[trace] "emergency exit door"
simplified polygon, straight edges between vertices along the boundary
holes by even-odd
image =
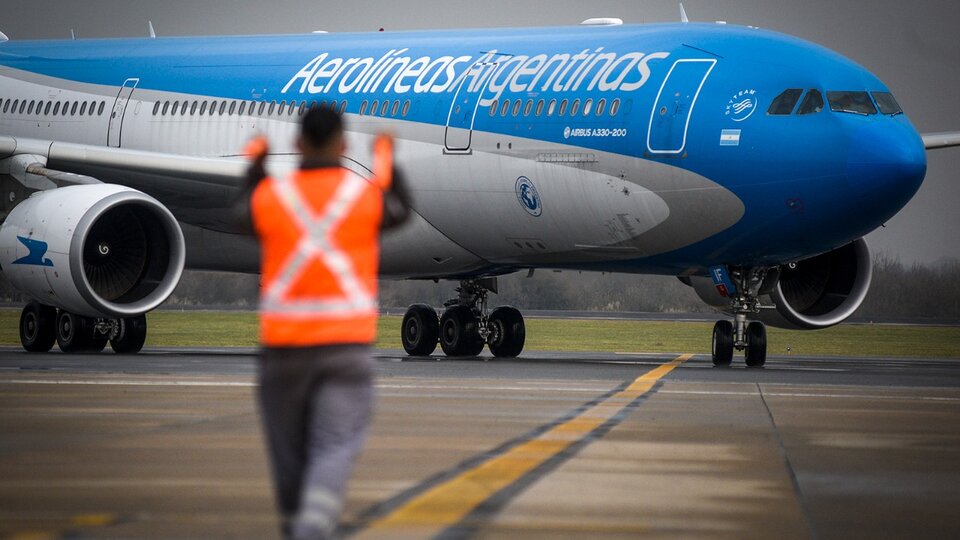
[[[700,92],[709,74],[717,61],[713,59],[680,59],[675,62],[669,71],[661,87],[651,113],[646,147],[651,154],[680,154],[685,150],[688,131],[693,110]]]
[[[112,147],[119,147],[121,143],[121,135],[123,119],[126,108],[132,94],[135,88],[139,82],[139,78],[129,78],[123,84],[119,92],[111,112],[108,129],[108,145]]]

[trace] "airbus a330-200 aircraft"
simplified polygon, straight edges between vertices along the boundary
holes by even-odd
[[[486,344],[494,356],[517,356],[525,345],[523,316],[511,306],[488,310],[488,293],[496,290],[496,275],[539,268],[674,275],[730,316],[713,327],[713,363],[730,364],[736,349],[751,367],[765,364],[767,323],[808,330],[829,327],[849,317],[863,300],[871,281],[871,257],[862,237],[896,214],[917,191],[926,173],[926,149],[960,144],[957,133],[919,136],[883,81],[836,52],[783,34],[725,24],[624,25],[604,18],[571,27],[236,37],[111,39],[0,43],[0,174],[3,224],[0,230],[0,264],[9,281],[34,300],[21,312],[20,335],[26,351],[46,351],[56,342],[64,352],[103,350],[108,339],[116,352],[139,352],[146,336],[146,314],[172,293],[184,268],[258,272],[257,242],[234,227],[230,209],[247,165],[237,150],[258,133],[272,141],[271,171],[281,175],[298,161],[293,144],[299,119],[309,107],[326,103],[347,115],[349,149],[342,162],[360,175],[370,175],[369,147],[377,132],[392,131],[413,199],[413,220],[383,240],[381,274],[387,277],[459,280],[456,297],[439,316],[431,305],[411,305],[403,320],[401,342],[410,355],[430,355],[439,343],[446,355],[477,355]]]

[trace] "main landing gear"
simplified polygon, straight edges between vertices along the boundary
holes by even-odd
[[[736,285],[737,291],[731,299],[731,311],[734,315],[734,321],[724,320],[717,321],[713,328],[712,347],[712,358],[714,366],[730,366],[735,351],[745,351],[745,364],[750,367],[761,367],[765,364],[767,347],[766,329],[763,323],[758,321],[748,322],[746,316],[759,313],[761,308],[758,296],[766,274],[766,269],[756,269],[752,270],[734,269],[730,275]]]
[[[145,341],[147,327],[145,315],[141,315],[129,318],[113,319],[91,318],[78,315],[33,301],[23,308],[20,319],[19,331],[22,347],[29,352],[47,352],[57,343],[63,353],[101,352],[108,342],[117,354],[133,354],[140,351]]]
[[[477,356],[486,344],[495,357],[517,357],[522,350],[525,340],[525,327],[522,315],[516,308],[506,306],[496,308],[487,315],[487,296],[489,292],[497,293],[497,278],[461,280],[457,298],[445,303],[446,309],[438,319],[437,312],[430,306],[423,304],[414,304],[409,307],[402,321],[401,338],[404,349],[410,356],[429,356],[439,343],[446,356]]]

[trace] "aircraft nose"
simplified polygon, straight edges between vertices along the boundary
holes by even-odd
[[[856,132],[848,156],[848,177],[851,183],[857,186],[862,198],[861,202],[883,222],[901,210],[918,190],[926,173],[926,152],[921,138],[908,122],[893,118],[877,122]]]

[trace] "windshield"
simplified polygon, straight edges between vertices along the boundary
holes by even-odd
[[[842,112],[866,115],[872,115],[878,112],[867,92],[849,91],[836,91],[834,92],[827,92],[827,97],[831,110],[835,112]]]
[[[897,101],[891,93],[887,92],[873,92],[873,96],[881,113],[887,115],[895,115],[903,112]]]
[[[797,113],[799,115],[812,114],[820,112],[823,109],[824,103],[822,95],[818,90],[812,89],[805,96]]]

